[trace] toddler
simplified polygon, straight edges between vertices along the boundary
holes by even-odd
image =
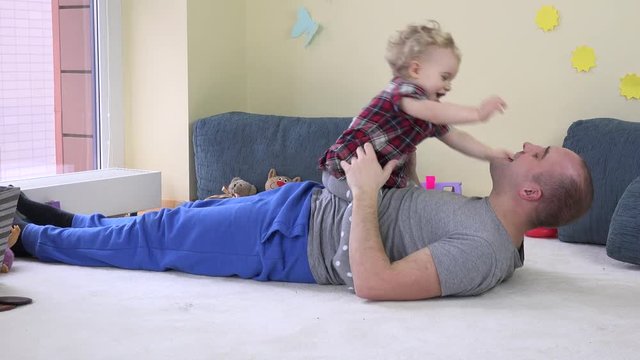
[[[406,188],[409,179],[418,186],[419,182],[416,170],[416,146],[425,138],[436,137],[453,149],[474,158],[488,160],[493,157],[506,157],[511,158],[512,154],[506,150],[494,149],[482,143],[464,131],[455,129],[452,125],[486,121],[497,112],[502,113],[507,104],[497,96],[487,98],[478,106],[467,106],[449,103],[441,103],[440,99],[451,90],[451,83],[458,71],[461,55],[451,35],[441,30],[437,22],[431,21],[424,25],[411,25],[389,40],[386,59],[392,69],[394,78],[353,120],[349,126],[319,160],[319,166],[323,173],[323,184],[334,194],[350,202],[350,195],[344,172],[340,165],[341,160],[349,161],[358,147],[370,142],[373,146],[381,166],[385,166],[391,159],[400,160],[384,187],[389,188]]]

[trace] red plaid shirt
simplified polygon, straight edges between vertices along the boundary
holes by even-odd
[[[390,160],[396,159],[400,160],[400,164],[396,167],[384,186],[390,188],[397,188],[406,187],[407,181],[404,166],[407,155],[415,151],[418,144],[426,138],[435,136],[439,137],[445,135],[449,130],[448,125],[437,125],[411,116],[402,111],[400,106],[402,97],[409,97],[417,99],[427,99],[427,94],[421,87],[399,78],[394,78],[386,88],[372,100],[352,122],[349,127],[325,153],[319,160],[319,168],[328,172],[338,179],[342,179],[346,176],[340,165],[340,161],[350,159],[355,153],[357,148],[369,142],[373,145],[381,166],[385,166]]]

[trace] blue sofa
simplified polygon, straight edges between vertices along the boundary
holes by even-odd
[[[321,181],[321,174],[317,168],[317,160],[347,127],[352,119],[344,117],[311,118],[253,114],[241,112],[229,112],[200,119],[194,124],[193,139],[198,198],[202,199],[213,194],[222,194],[221,188],[228,184],[232,178],[238,176],[255,185],[259,191],[263,191],[269,170],[274,167],[279,174],[294,177],[299,176],[304,180]],[[582,155],[592,173],[595,190],[593,206],[587,214],[577,221],[559,229],[559,239],[563,241],[607,245],[608,255],[622,261],[640,264],[640,123],[630,122],[614,119],[590,119],[576,121],[569,128],[563,145]]]
[[[278,174],[293,177],[300,176],[302,180],[321,181],[321,174],[317,167],[317,160],[348,126],[353,118],[341,117],[321,117],[315,118],[252,114],[243,112],[230,112],[204,118],[195,122],[193,130],[193,140],[198,199],[202,199],[214,194],[222,194],[221,188],[228,184],[234,176],[240,177],[256,186],[258,191],[264,191],[264,186],[270,169],[275,168]]]
[[[576,152],[582,156],[591,172],[594,188],[594,198],[590,211],[577,221],[559,229],[559,239],[563,241],[606,245],[608,255],[615,259],[640,265],[640,123],[605,118],[578,120],[569,127],[563,146]]]

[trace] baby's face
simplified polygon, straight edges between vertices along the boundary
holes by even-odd
[[[428,48],[425,54],[417,63],[416,71],[412,74],[412,81],[423,88],[427,93],[429,100],[437,101],[451,90],[451,83],[457,74],[460,62],[452,49],[433,46]]]

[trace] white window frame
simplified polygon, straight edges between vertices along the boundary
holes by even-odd
[[[121,9],[121,0],[95,0],[95,46],[96,90],[97,88],[96,110],[98,119],[97,134],[97,168],[101,169],[117,167],[124,167],[125,132],[124,127],[123,93],[122,58]]]

